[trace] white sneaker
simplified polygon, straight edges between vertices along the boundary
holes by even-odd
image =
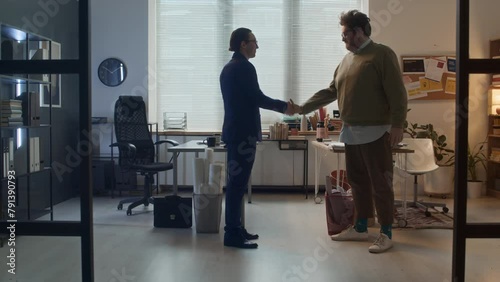
[[[380,253],[384,252],[389,249],[393,247],[393,243],[392,241],[386,234],[380,233],[376,240],[375,241],[369,248],[369,252],[372,253]]]
[[[341,232],[341,233],[334,235],[331,236],[331,239],[335,241],[360,241],[367,240],[368,238],[368,233],[367,231],[363,232],[358,232],[353,228],[355,227],[351,225],[346,229]]]

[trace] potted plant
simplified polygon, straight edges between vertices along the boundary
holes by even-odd
[[[433,140],[434,149],[434,153],[436,160],[437,165],[442,166],[454,166],[454,149],[448,148],[447,137],[443,134],[439,134],[434,130],[434,126],[431,124],[424,124],[410,123],[406,120],[405,122],[404,132],[411,136],[413,138],[428,138]]]
[[[478,180],[477,173],[477,165],[480,164],[486,171],[486,164],[487,158],[484,152],[484,144],[487,142],[483,142],[476,144],[471,151],[470,146],[468,146],[467,155],[467,163],[468,181],[467,190],[469,198],[478,198],[481,196],[483,184],[483,181]]]

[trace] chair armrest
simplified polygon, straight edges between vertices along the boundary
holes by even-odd
[[[164,139],[166,140],[161,140],[153,144],[156,145],[162,144],[164,143],[168,143],[175,147],[179,145],[180,144],[176,141],[168,139]],[[170,157],[169,163],[172,163],[173,159],[178,157],[180,153],[181,152],[175,152],[174,154],[173,152],[171,159]]]
[[[136,154],[136,148],[133,144],[125,142],[118,142],[111,144],[110,147],[120,147],[118,148],[124,150],[128,151],[128,152],[133,160],[135,160]]]
[[[154,143],[154,145],[159,145],[164,143],[168,143],[173,146],[177,146],[180,144],[176,141],[167,139],[165,140],[161,140],[157,142]]]

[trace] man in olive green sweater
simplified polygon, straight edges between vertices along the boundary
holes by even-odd
[[[333,80],[328,88],[318,91],[301,106],[294,105],[295,112],[305,114],[324,106],[338,99],[339,110],[343,124],[339,140],[345,143],[346,169],[348,180],[352,187],[353,197],[357,214],[355,225],[332,237],[334,241],[368,240],[367,219],[373,216],[373,203],[375,203],[378,220],[381,226],[381,231],[374,243],[369,248],[370,253],[380,253],[392,248],[392,232],[394,197],[392,186],[393,173],[392,154],[391,149],[402,140],[404,123],[407,110],[407,97],[396,55],[389,47],[375,43],[370,39],[371,27],[369,18],[363,13],[354,10],[341,14],[342,38],[350,52],[345,56],[335,71]]]

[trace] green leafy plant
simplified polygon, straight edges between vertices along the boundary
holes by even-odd
[[[486,166],[487,158],[484,152],[484,146],[486,142],[482,142],[477,144],[476,144],[472,150],[471,150],[469,145],[468,144],[467,156],[468,154],[467,161],[468,181],[478,182],[477,175],[477,164],[481,164],[481,165],[486,171]]]
[[[428,138],[433,140],[434,154],[436,159],[436,163],[440,166],[454,166],[455,151],[448,147],[447,138],[444,134],[440,134],[435,131],[433,124],[422,124],[412,123],[405,120],[404,129],[404,133],[409,135],[413,138]]]

